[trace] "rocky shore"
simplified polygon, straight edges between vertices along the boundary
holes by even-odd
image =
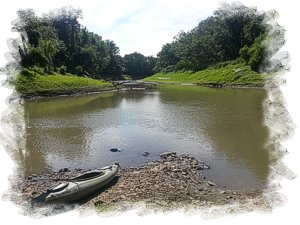
[[[80,205],[87,208],[94,207],[101,211],[108,208],[113,208],[117,209],[121,204],[142,202],[149,206],[166,209],[178,209],[184,207],[219,205],[223,205],[238,202],[242,202],[250,198],[254,198],[258,196],[262,193],[262,189],[254,189],[242,191],[237,191],[221,188],[214,182],[204,178],[201,171],[210,167],[188,155],[178,155],[172,152],[161,154],[159,159],[140,166],[120,169],[117,176],[112,183],[93,195],[86,198]],[[57,179],[68,179],[86,172],[79,169],[72,171],[66,168],[56,172],[49,172],[38,176],[34,174],[24,179],[18,179],[12,182],[12,189],[15,196],[12,199],[19,202],[27,202],[41,194],[45,190],[57,184]]]

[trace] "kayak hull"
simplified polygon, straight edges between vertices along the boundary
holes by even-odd
[[[72,181],[61,183],[50,189],[45,193],[37,197],[38,202],[72,202],[81,199],[86,196],[93,193],[106,185],[113,180],[119,169],[119,165],[113,165],[96,170],[88,172],[80,176],[74,178]]]

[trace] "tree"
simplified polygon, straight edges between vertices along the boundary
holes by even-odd
[[[116,44],[112,41],[110,40],[105,41],[105,42],[108,49],[109,58],[109,62],[104,71],[105,76],[108,77],[106,76],[112,77],[116,79],[120,79],[122,74],[122,59],[119,53],[119,49]]]
[[[242,58],[245,62],[246,64],[250,65],[251,69],[254,71],[259,72],[261,64],[262,66],[264,61],[265,60],[267,55],[266,48],[263,44],[263,40],[265,39],[265,35],[259,35],[261,36],[257,37],[254,43],[251,47],[249,47],[246,45],[242,48],[240,50],[240,54]]]
[[[181,70],[186,70],[197,71],[205,69],[212,65],[225,61],[235,60],[241,57],[241,51],[245,57],[246,46],[252,46],[259,36],[266,34],[267,30],[267,25],[265,21],[266,17],[266,13],[262,12],[258,12],[255,8],[249,8],[241,4],[237,3],[228,4],[224,3],[212,16],[200,22],[197,27],[188,32],[181,32],[175,37],[173,42],[164,45],[158,55],[158,60],[156,66],[156,71],[161,71],[163,72]],[[251,68],[257,69],[257,64],[261,63],[260,57],[264,55],[262,45],[257,45],[255,49],[253,47],[251,55],[258,57],[251,58]]]
[[[175,43],[171,44],[168,43],[163,46],[161,51],[157,54],[158,58],[157,63],[155,67],[155,71],[163,71],[165,72],[174,70],[177,63],[179,62],[180,58],[177,56],[176,55],[174,49],[174,44]]]
[[[154,74],[154,69],[157,59],[151,56],[146,57],[140,53],[139,52],[135,52],[130,54],[126,54],[123,59],[124,63],[125,69],[126,74],[131,75],[134,80],[143,78]]]
[[[101,36],[89,31],[78,22],[82,17],[82,10],[71,7],[64,7],[53,10],[41,17],[36,16],[32,9],[21,10],[17,12],[18,18],[14,23],[13,30],[19,32],[21,37],[22,43],[16,46],[21,58],[21,63],[24,68],[38,67],[48,73],[56,71],[63,73],[72,73],[81,76],[89,76],[94,78],[117,79],[121,77],[123,66],[122,58],[119,53],[119,48],[112,40],[103,40]]]

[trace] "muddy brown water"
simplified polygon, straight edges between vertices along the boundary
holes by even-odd
[[[170,151],[189,154],[209,164],[211,169],[204,171],[205,176],[219,185],[237,189],[262,186],[266,184],[268,179],[270,159],[266,146],[268,139],[268,128],[264,125],[263,102],[267,95],[266,90],[256,89],[219,89],[199,87],[186,87],[170,86],[154,90],[142,91],[114,92],[81,96],[63,97],[25,101],[23,105],[26,134],[25,155],[15,158],[25,176],[51,170],[56,171],[65,167],[72,169],[79,168],[85,169],[101,167],[119,161],[122,167],[137,166],[149,161],[157,159],[160,153]],[[120,152],[111,152],[109,148],[119,148]],[[146,151],[150,152],[148,156],[141,155]]]

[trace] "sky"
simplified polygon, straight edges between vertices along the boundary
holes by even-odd
[[[46,13],[51,9],[69,5],[83,9],[83,19],[82,24],[86,25],[88,29],[103,36],[103,38],[114,40],[120,48],[122,55],[136,51],[140,52],[145,55],[156,55],[163,45],[168,42],[181,30],[187,31],[196,26],[200,20],[204,19],[211,14],[219,5],[219,1],[211,0],[197,0],[165,1],[111,0],[107,1],[99,0],[53,0],[49,1],[35,0],[7,0],[0,8],[0,23],[1,27],[0,42],[0,67],[6,63],[5,54],[8,50],[6,40],[11,37],[15,38],[16,34],[10,32],[11,27],[10,23],[16,16],[16,11],[21,8],[34,8],[39,14]],[[65,215],[60,215],[38,220],[22,215],[18,207],[9,202],[0,200],[1,220],[7,223],[38,224],[59,224],[63,222],[75,224],[93,224],[97,223],[108,224],[157,224],[162,223],[175,225],[180,224],[251,224],[296,224],[300,221],[299,208],[299,177],[291,181],[286,179],[279,180],[282,187],[279,191],[287,198],[287,202],[281,207],[277,207],[271,212],[267,213],[257,212],[245,213],[233,216],[226,216],[212,220],[204,220],[198,215],[188,216],[179,212],[172,212],[168,214],[159,214],[142,217],[131,211],[115,217],[100,218],[94,215],[79,216],[77,212],[71,212]],[[287,85],[281,87],[290,115],[296,125],[300,126],[299,93],[300,71],[299,26],[300,16],[298,10],[297,1],[291,0],[241,0],[247,6],[257,6],[258,10],[265,10],[276,9],[280,15],[278,23],[286,28],[286,44],[280,51],[289,51],[291,59],[291,71],[285,74]],[[281,143],[290,153],[284,158],[284,162],[296,174],[300,175],[299,162],[299,152],[300,140],[299,129],[296,128],[294,137]],[[0,143],[0,194],[5,193],[9,186],[5,181],[13,172],[14,163],[6,152],[4,147]],[[0,86],[0,110],[1,116],[7,107],[6,99],[14,90]],[[4,132],[3,126],[1,122],[0,133]],[[6,75],[0,75],[0,80],[4,80]]]
[[[171,42],[174,36],[181,30],[188,31],[197,26],[200,21],[205,19],[213,14],[213,11],[220,7],[220,1],[214,0],[205,1],[201,0],[186,0],[182,1],[160,0],[132,0],[128,1],[116,0],[60,0],[42,1],[30,0],[22,1],[10,0],[11,3],[18,2],[15,4],[9,4],[2,8],[1,18],[2,22],[6,24],[6,31],[10,31],[10,23],[16,16],[17,9],[33,8],[39,16],[50,11],[48,10],[71,5],[75,8],[83,9],[83,18],[80,22],[84,25],[91,31],[100,35],[105,39],[112,39],[119,46],[121,55],[129,54],[133,52],[137,51],[147,56],[149,55],[156,56],[161,49],[163,44]],[[265,8],[269,5],[262,5],[260,1],[247,1],[246,6],[256,6],[255,2],[259,2],[262,7],[258,8],[260,10]],[[272,5],[266,8],[272,9]]]
[[[7,24],[16,16],[15,12],[21,8],[33,8],[39,16],[50,11],[48,10],[71,5],[75,8],[80,8],[83,12],[83,20],[79,22],[84,25],[91,31],[100,35],[105,39],[112,39],[119,46],[121,55],[129,54],[133,52],[137,51],[145,55],[150,55],[155,56],[160,51],[163,44],[170,42],[177,33],[182,30],[186,31],[193,28],[202,20],[210,16],[220,3],[215,0],[210,0],[208,4],[203,4],[203,1],[195,0],[175,1],[153,0],[133,0],[129,1],[111,0],[88,0],[84,1],[72,0],[50,0],[46,5],[44,1],[38,1],[29,0],[25,1],[18,1],[18,4],[7,5],[4,13],[10,16],[3,18]]]

